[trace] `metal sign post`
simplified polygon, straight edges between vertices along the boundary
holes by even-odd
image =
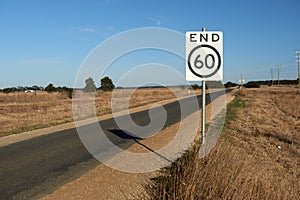
[[[223,80],[223,34],[221,31],[207,32],[205,27],[203,27],[202,32],[196,31],[190,31],[186,32],[186,80],[191,81],[202,81],[202,144],[206,143],[205,142],[206,108],[206,81],[219,81]]]
[[[204,79],[202,82],[202,144],[206,143],[205,142],[205,133],[206,117],[206,82]],[[202,32],[206,32],[206,28],[204,26],[202,29]]]
[[[206,81],[202,81],[202,144],[206,143],[205,142],[205,132],[206,116]]]

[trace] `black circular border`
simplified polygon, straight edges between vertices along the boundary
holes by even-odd
[[[214,75],[219,71],[221,64],[221,57],[218,51],[213,47],[209,45],[203,44],[204,45],[199,45],[193,48],[189,54],[188,59],[188,66],[191,72],[195,75],[201,78],[208,78]],[[211,49],[217,54],[219,62],[217,67],[215,71],[212,71],[214,72],[208,75],[202,75],[195,72],[192,67],[190,63],[191,56],[194,52],[195,51],[200,48],[202,48],[203,47],[209,48]]]

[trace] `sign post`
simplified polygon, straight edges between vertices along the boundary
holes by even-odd
[[[205,131],[206,121],[206,82],[204,79],[202,82],[202,144],[206,143],[205,142],[205,133],[206,129]],[[204,26],[202,29],[202,32],[206,32],[206,28]]]
[[[186,32],[186,81],[202,81],[202,144],[206,143],[205,142],[205,135],[206,113],[206,81],[221,81],[223,78],[223,33],[219,31],[215,32],[207,32],[205,26],[201,32],[193,31]]]

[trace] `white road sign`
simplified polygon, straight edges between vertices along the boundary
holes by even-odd
[[[217,81],[223,79],[223,33],[219,31],[217,32],[211,32],[186,32],[186,80],[191,81],[200,81],[204,80],[211,81]]]

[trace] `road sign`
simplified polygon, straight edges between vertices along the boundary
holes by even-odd
[[[219,31],[217,32],[186,32],[186,80],[191,81],[218,81],[223,79],[223,33]]]

